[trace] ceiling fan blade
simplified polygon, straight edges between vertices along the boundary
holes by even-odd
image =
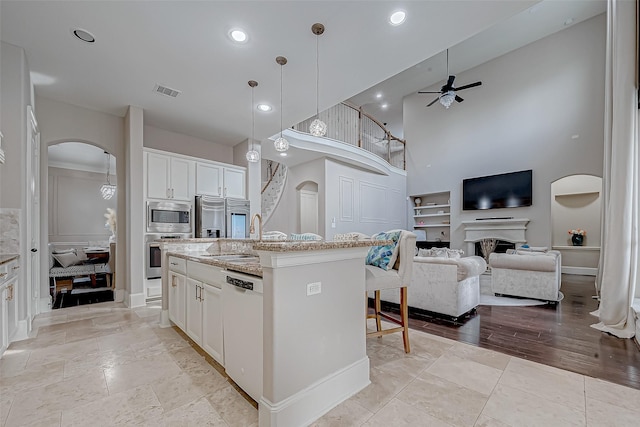
[[[452,90],[457,91],[466,89],[482,85],[482,82],[479,81],[474,83],[462,86],[457,88],[453,88]]]
[[[432,102],[427,105],[427,107],[428,107],[436,103],[440,98],[439,97],[435,99]]]
[[[455,99],[458,103],[459,101],[459,103],[464,101],[464,99],[457,95],[456,94]]]
[[[440,91],[420,91],[417,93],[421,94],[430,93],[435,93],[439,94],[442,92]]]
[[[446,86],[451,87],[455,79],[455,76],[453,75],[449,75],[448,80]]]

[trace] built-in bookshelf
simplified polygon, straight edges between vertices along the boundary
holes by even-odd
[[[450,192],[440,192],[438,193],[429,193],[410,196],[414,230],[424,230],[426,233],[426,240],[430,242],[450,242],[450,236],[451,211],[450,206]]]

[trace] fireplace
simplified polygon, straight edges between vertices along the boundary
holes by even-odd
[[[505,253],[509,249],[513,249],[517,248],[515,243],[501,240],[498,240],[495,250],[492,252],[499,253]],[[475,245],[475,255],[479,256],[483,256],[481,249],[481,247],[480,242],[476,242]]]
[[[467,244],[466,253],[471,254],[477,253],[476,250],[477,243],[485,239],[496,239],[503,242],[513,244],[512,248],[516,248],[527,242],[526,237],[526,230],[529,219],[517,219],[509,218],[507,219],[493,219],[469,221],[462,221],[465,233],[465,243]]]

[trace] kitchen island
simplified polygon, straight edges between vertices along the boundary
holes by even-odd
[[[178,288],[170,283],[169,260],[185,259],[187,263],[185,275],[189,284],[189,262],[213,266],[210,283],[203,283],[194,297],[207,304],[220,297],[211,307],[221,307],[222,317],[210,316],[202,325],[211,329],[209,342],[215,342],[220,333],[212,330],[212,322],[219,321],[222,325],[224,339],[222,351],[217,350],[203,337],[203,348],[213,347],[229,376],[258,402],[259,426],[306,426],[369,384],[369,360],[366,354],[364,305],[365,301],[365,257],[372,241],[310,242],[281,242],[233,241],[225,239],[198,239],[193,243],[175,241],[163,243],[163,306],[162,325],[169,326],[170,288]],[[214,287],[221,285],[221,293],[206,293],[209,286]],[[235,254],[236,258],[220,256],[224,254]]]

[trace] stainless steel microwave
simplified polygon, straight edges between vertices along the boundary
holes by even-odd
[[[168,202],[150,202],[147,202],[147,232],[152,233],[191,233],[192,229],[191,220],[191,205],[186,203]]]

